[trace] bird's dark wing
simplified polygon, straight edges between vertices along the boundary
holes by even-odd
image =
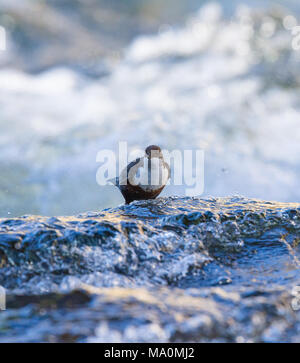
[[[141,158],[137,158],[137,159],[133,161],[127,165],[127,175],[128,175],[131,168],[138,164],[141,160]]]
[[[126,168],[122,171],[119,177],[119,186],[121,185],[125,185],[130,184],[129,179],[133,177],[137,171],[139,167],[138,163],[139,164],[140,164],[144,161],[143,160],[142,158],[137,158],[137,159],[128,164]]]

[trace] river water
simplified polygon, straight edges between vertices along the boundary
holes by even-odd
[[[300,222],[300,204],[272,203],[238,197],[224,198],[187,198],[171,197],[148,201],[135,202],[130,205],[72,217],[26,217],[0,220],[0,284],[7,289],[7,311],[0,313],[0,341],[95,342],[161,342],[191,341],[248,342],[299,341],[299,296],[294,296],[300,283],[300,253],[299,244]]]
[[[293,49],[293,37],[288,27],[297,21],[296,16],[291,20],[289,11],[272,8],[252,10],[243,6],[237,7],[233,17],[223,15],[221,7],[214,3],[202,8],[188,18],[185,25],[162,29],[159,34],[138,37],[126,50],[123,58],[102,78],[92,79],[69,68],[59,67],[34,75],[7,68],[0,69],[0,107],[1,111],[0,160],[1,169],[0,184],[0,217],[19,216],[23,214],[67,215],[119,205],[123,200],[113,187],[101,188],[95,183],[97,168],[96,157],[98,150],[109,149],[118,152],[118,141],[127,141],[130,149],[141,148],[153,143],[169,150],[202,149],[205,153],[205,196],[227,196],[235,194],[267,200],[297,202],[300,198],[298,185],[300,171],[298,158],[300,151],[299,105],[299,62],[300,52]],[[184,189],[170,186],[163,195],[184,195]]]

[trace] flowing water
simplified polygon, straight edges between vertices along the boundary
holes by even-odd
[[[279,8],[253,10],[243,7],[237,8],[234,17],[227,20],[218,4],[210,4],[189,18],[185,26],[163,29],[158,35],[138,37],[126,51],[124,57],[107,76],[94,80],[70,69],[56,68],[33,76],[13,69],[0,69],[0,149],[0,187],[0,217],[19,216],[23,214],[71,215],[87,210],[95,210],[119,205],[123,200],[113,187],[101,188],[95,183],[97,167],[96,158],[98,150],[107,149],[118,152],[118,141],[127,141],[131,149],[155,143],[169,150],[202,149],[205,153],[205,196],[224,196],[239,194],[249,197],[290,202],[297,202],[300,198],[298,183],[300,175],[299,161],[300,143],[299,112],[299,52],[292,49],[293,35],[286,27],[288,12]],[[182,187],[167,188],[164,195],[185,195]]]
[[[299,341],[299,311],[293,308],[293,300],[297,302],[297,297],[293,296],[293,290],[300,285],[300,204],[264,202],[240,197],[203,199],[170,197],[149,201],[135,202],[128,206],[70,217],[53,218],[32,216],[0,220],[0,257],[1,271],[0,284],[6,288],[8,310],[0,314],[0,341],[116,342],[237,341]]]

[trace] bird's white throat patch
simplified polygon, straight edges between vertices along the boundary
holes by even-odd
[[[159,189],[163,186],[165,186],[168,181],[169,177],[169,171],[165,164],[163,160],[159,158],[153,158],[149,159],[147,158],[143,158],[139,168],[138,168],[136,173],[132,176],[132,185],[139,185],[143,190],[147,191],[151,191]]]

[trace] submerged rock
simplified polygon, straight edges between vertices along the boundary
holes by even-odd
[[[0,220],[0,284],[8,290],[7,312],[1,313],[0,328],[4,341],[123,341],[297,341],[299,313],[292,310],[292,289],[300,284],[299,240],[300,230],[300,204],[272,203],[239,197],[202,199],[170,197],[149,201],[142,201],[99,212],[92,212],[73,217],[60,217],[52,218],[33,216]]]

